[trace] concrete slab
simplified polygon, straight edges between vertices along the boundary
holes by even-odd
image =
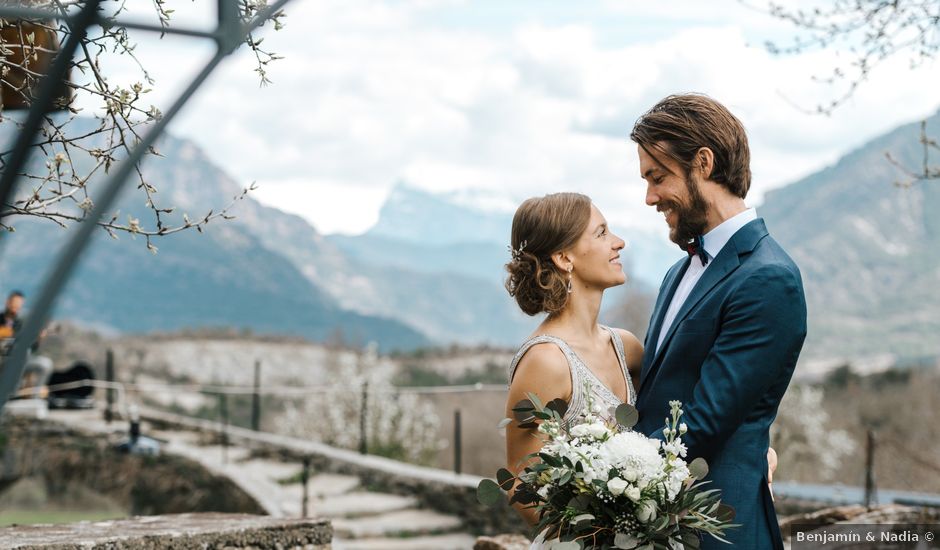
[[[347,539],[359,539],[373,537],[408,537],[429,534],[438,534],[452,531],[462,528],[462,521],[455,516],[447,515],[427,510],[405,510],[392,512],[355,519],[339,518],[333,520],[334,531],[337,537]]]
[[[434,535],[409,538],[371,538],[355,540],[334,539],[331,550],[472,550],[475,542],[475,537],[465,534],[447,534],[445,535]]]
[[[88,521],[62,525],[39,525],[17,526],[0,529],[0,548],[81,548],[92,550],[131,548],[274,548],[329,548],[332,535],[329,522],[321,519],[289,520],[254,515],[205,513],[156,516],[145,516],[119,520],[92,522]]]
[[[418,500],[412,497],[398,495],[363,491],[343,494],[330,497],[320,500],[314,501],[311,507],[313,515],[332,518],[350,518],[368,516],[395,511],[416,508],[418,504]]]

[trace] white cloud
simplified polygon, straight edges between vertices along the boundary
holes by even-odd
[[[537,10],[509,21],[488,21],[484,15],[507,14],[488,2],[344,0],[308,2],[297,0],[288,5],[285,29],[277,33],[264,29],[265,45],[287,58],[268,67],[273,85],[259,89],[250,52],[242,48],[218,70],[172,128],[198,142],[238,180],[262,182],[261,200],[307,217],[322,231],[360,232],[373,222],[388,188],[400,179],[433,190],[481,189],[514,199],[561,190],[577,190],[592,195],[608,217],[620,225],[661,226],[661,220],[643,204],[643,187],[638,177],[634,145],[626,138],[635,119],[663,95],[681,91],[703,91],[725,103],[744,121],[752,140],[755,203],[766,190],[803,176],[892,126],[926,115],[938,107],[932,91],[940,88],[940,72],[928,68],[912,73],[902,57],[879,68],[846,106],[831,117],[806,116],[787,102],[811,108],[832,92],[809,79],[832,68],[832,52],[777,58],[752,45],[762,32],[777,37],[786,33],[780,22],[733,1],[720,10],[689,1],[666,9],[650,3],[624,2],[587,3],[588,21],[571,6],[571,22],[539,21]],[[167,102],[211,48],[188,39],[171,38],[154,47],[153,40],[141,43],[142,57],[160,81],[154,102]],[[439,14],[447,14],[448,25],[435,23]],[[563,9],[556,6],[551,11],[557,20]],[[510,32],[492,32],[496,24]],[[126,65],[118,75],[132,74]]]

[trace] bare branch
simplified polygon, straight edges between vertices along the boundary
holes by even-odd
[[[61,117],[47,117],[34,145],[44,160],[45,172],[26,169],[18,175],[32,185],[1,207],[0,229],[12,230],[11,219],[16,216],[30,216],[51,221],[63,227],[83,220],[93,206],[89,188],[97,176],[107,174],[116,163],[140,143],[143,129],[163,116],[160,110],[143,102],[155,82],[135,55],[136,45],[123,26],[98,27],[84,39],[70,69],[73,75],[87,75],[87,83],[72,77],[65,84],[72,92],[64,107],[70,115],[63,121]],[[0,42],[0,84],[5,96],[17,97],[30,105],[44,70],[43,60],[51,57],[70,34],[68,25],[39,21],[20,21],[0,20],[0,30],[5,30]],[[114,236],[120,231],[144,236],[149,250],[156,252],[150,239],[193,228],[201,232],[204,226],[216,218],[231,219],[230,208],[254,187],[254,183],[227,206],[196,221],[185,220],[182,224],[169,224],[164,216],[173,212],[175,207],[160,204],[156,197],[157,189],[146,181],[139,165],[135,169],[137,182],[136,190],[144,196],[152,220],[118,223],[116,214],[108,221],[98,221],[99,225]],[[133,59],[140,71],[140,81],[132,84],[111,83],[107,77],[107,60],[112,54]],[[73,123],[81,111],[74,106],[79,96],[98,98],[101,108],[95,129],[74,131]],[[265,69],[280,56],[261,48],[263,40],[251,35],[244,41],[253,52],[261,86],[271,83]],[[64,16],[83,4],[85,0],[32,0],[31,5],[56,10]],[[244,23],[253,20],[267,5],[266,0],[239,0],[239,13]],[[167,0],[150,0],[162,28],[170,28],[174,11]],[[22,128],[22,123],[5,115],[0,104],[0,123]],[[116,16],[126,11],[126,0],[120,0],[110,15]],[[271,17],[275,30],[282,28],[283,11]],[[0,171],[5,167],[12,151],[0,151]],[[159,152],[152,148],[147,153],[159,156]]]

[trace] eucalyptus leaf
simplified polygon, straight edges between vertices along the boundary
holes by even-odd
[[[723,503],[719,505],[717,510],[716,517],[723,522],[729,523],[733,521],[736,515],[735,509],[731,506]]]
[[[614,547],[620,549],[628,550],[633,549],[639,544],[639,540],[632,534],[620,533],[616,533],[614,540]]]
[[[682,537],[682,542],[686,548],[691,550],[700,548],[701,542],[698,536],[694,533],[684,533]]]
[[[615,416],[618,423],[625,428],[631,428],[635,426],[639,419],[639,415],[637,409],[632,405],[624,403],[618,406],[615,412]]]
[[[512,421],[512,418],[504,418],[497,424],[497,429],[502,429],[509,425]]]
[[[515,476],[508,470],[504,468],[502,468],[497,471],[497,482],[500,487],[505,487],[510,484],[515,480]]]
[[[570,523],[576,524],[585,521],[589,521],[595,519],[595,517],[593,514],[585,513],[586,514],[581,514],[572,518]]]
[[[532,402],[528,399],[524,399],[519,401],[513,406],[512,411],[532,412],[535,408]]]
[[[535,409],[540,410],[545,409],[541,401],[535,393],[529,392],[526,395],[533,405],[534,405]]]
[[[477,501],[486,506],[492,506],[498,502],[502,496],[502,492],[498,484],[494,481],[490,479],[483,479],[479,484],[477,488]]]
[[[557,542],[551,546],[551,550],[581,550],[581,546],[578,542],[572,541],[567,541],[563,542]]]
[[[698,457],[691,462],[688,467],[691,475],[697,479],[702,479],[707,476],[709,469],[708,465],[705,459]]]
[[[560,398],[556,398],[547,404],[546,408],[553,410],[560,416],[558,417],[564,417],[564,416],[568,409],[568,404],[565,400]]]

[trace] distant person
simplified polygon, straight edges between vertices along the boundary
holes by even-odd
[[[28,387],[33,387],[32,396],[40,399],[47,390],[46,386],[53,371],[53,363],[50,358],[38,354],[39,344],[45,333],[44,329],[35,343],[31,345],[27,353],[27,360],[24,368],[22,381]],[[20,315],[26,298],[21,291],[14,290],[9,294],[5,304],[5,308],[0,319],[0,339],[8,340],[15,339],[22,326]],[[4,345],[4,349],[8,350],[9,346]]]
[[[5,339],[12,338],[19,328],[21,323],[19,318],[19,314],[22,309],[24,301],[24,295],[19,290],[14,290],[8,296],[5,303],[5,308],[0,319],[0,339]]]

